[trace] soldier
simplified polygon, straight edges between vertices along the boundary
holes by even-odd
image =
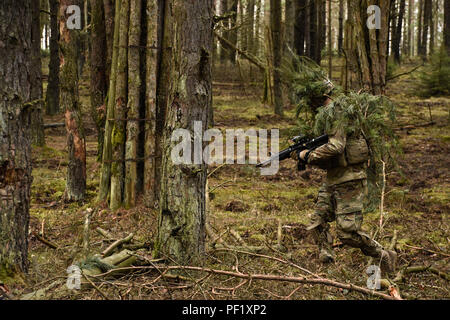
[[[325,133],[329,135],[329,142],[314,150],[306,150],[298,154],[294,151],[291,157],[296,160],[301,159],[308,164],[317,166],[327,171],[326,181],[319,190],[318,197],[308,230],[312,231],[319,248],[319,258],[321,262],[326,263],[334,262],[335,256],[332,246],[333,240],[329,230],[329,222],[336,221],[337,236],[343,244],[359,249],[366,255],[374,258],[381,262],[381,269],[386,272],[394,272],[397,256],[395,251],[385,249],[361,230],[363,219],[363,203],[367,193],[367,175],[366,170],[369,157],[369,149],[366,141],[361,133],[349,135],[345,134],[344,129],[331,124],[331,131]],[[323,84],[327,86],[325,95],[314,99],[311,107],[314,113],[321,106],[325,106],[332,102],[333,86],[329,81]]]

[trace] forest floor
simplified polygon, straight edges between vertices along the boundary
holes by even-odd
[[[402,297],[413,299],[449,299],[450,245],[450,174],[450,98],[419,99],[413,95],[415,80],[410,76],[398,78],[389,85],[387,94],[398,106],[400,128],[429,122],[431,115],[434,125],[398,130],[403,152],[399,160],[402,173],[390,172],[387,176],[384,225],[383,231],[377,231],[380,217],[379,210],[365,214],[363,228],[384,245],[389,245],[395,230],[398,234],[396,247],[399,257],[399,270],[408,266],[429,266],[446,273],[443,277],[429,271],[406,274],[402,282],[397,284]],[[287,160],[281,164],[279,174],[272,176],[262,176],[253,165],[239,165],[213,166],[209,171],[216,169],[209,179],[210,200],[208,222],[228,245],[261,247],[264,255],[288,260],[325,278],[366,287],[369,259],[358,250],[336,244],[336,263],[329,265],[321,265],[313,240],[306,230],[309,214],[313,212],[316,195],[324,176],[322,171],[314,169],[299,173],[293,160]],[[90,237],[92,254],[100,252],[109,245],[94,229],[101,227],[120,239],[133,232],[137,242],[153,241],[156,231],[157,212],[140,205],[134,209],[113,212],[96,203],[100,165],[96,160],[97,152],[96,131],[87,111],[85,117],[87,141],[88,195],[83,203],[66,203],[62,200],[64,195],[67,154],[64,128],[46,130],[46,147],[33,149],[33,177],[30,230],[30,271],[24,284],[13,289],[17,295],[46,287],[58,279],[65,281],[67,268],[81,257],[83,228],[86,209],[93,208]],[[48,287],[45,299],[104,299],[104,295],[110,299],[377,299],[373,296],[327,286],[255,280],[246,282],[241,279],[220,275],[205,277],[205,273],[190,271],[179,273],[187,278],[161,277],[155,272],[129,274],[115,280],[98,283],[98,287],[81,291],[60,291]],[[274,116],[271,108],[260,102],[261,89],[240,82],[216,79],[214,83],[215,126],[220,129],[239,128],[280,128],[281,140],[285,143],[296,126],[294,107],[287,107],[284,117]],[[294,266],[271,259],[232,251],[213,250],[209,245],[204,267],[255,274],[270,274],[301,277],[302,272]],[[81,96],[85,109],[89,105],[88,78],[84,76],[81,88]],[[57,245],[57,249],[50,248],[35,237],[36,232]],[[45,117],[45,123],[63,122],[62,116]],[[151,251],[141,250],[139,255],[151,257]],[[239,241],[232,235],[235,231],[240,235]],[[281,252],[277,249],[279,244],[286,249]]]

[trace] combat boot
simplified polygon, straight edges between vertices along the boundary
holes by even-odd
[[[396,268],[397,258],[397,254],[395,251],[391,250],[383,249],[381,252],[381,262],[380,267],[382,272],[386,273],[390,273],[394,272]]]
[[[334,263],[335,259],[335,255],[333,250],[326,250],[325,248],[321,248],[323,249],[320,249],[319,257],[319,261],[322,263],[326,264],[330,263]]]

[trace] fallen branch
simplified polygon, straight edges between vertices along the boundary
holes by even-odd
[[[335,287],[363,293],[363,294],[376,296],[383,299],[390,300],[401,300],[397,297],[393,297],[389,295],[352,284],[346,284],[323,278],[316,278],[312,279],[303,277],[293,277],[264,274],[247,274],[215,269],[190,266],[166,266],[165,270],[184,270],[204,272],[217,275],[221,275],[245,279],[252,281],[255,280],[274,281],[298,283],[316,285],[323,285]],[[114,269],[98,276],[105,276],[111,274],[112,271],[116,272],[121,271],[157,270],[159,267],[147,266],[142,266],[138,267],[131,267]]]
[[[114,250],[116,248],[123,244],[130,242],[134,236],[133,232],[132,234],[131,232],[128,236],[122,239],[117,240],[114,242],[107,248],[102,252],[102,256],[105,257],[109,256]]]
[[[409,267],[404,269],[399,272],[394,280],[394,281],[398,282],[402,282],[406,274],[413,273],[425,272],[428,271],[434,274],[435,274],[445,280],[450,281],[450,276],[446,273],[435,268],[431,267],[431,265],[429,266],[415,266]]]
[[[38,233],[34,232],[33,234],[37,240],[38,240],[49,247],[53,249],[58,249],[58,246],[52,242],[40,236]]]

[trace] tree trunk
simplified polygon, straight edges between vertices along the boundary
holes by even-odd
[[[444,31],[443,29],[444,35],[444,44],[447,50],[448,55],[450,56],[450,0],[444,0]]]
[[[91,96],[91,117],[96,125],[98,145],[98,160],[101,161],[103,148],[105,120],[106,112],[105,99],[107,95],[107,51],[105,50],[106,46],[106,34],[103,5],[103,0],[91,0],[92,15],[91,16],[91,51],[90,66],[91,80],[90,84]]]
[[[418,3],[419,8],[418,15],[418,21],[417,40],[417,51],[418,55],[422,55],[423,53],[422,39],[423,27],[423,14],[424,0],[419,0]]]
[[[114,18],[115,14],[114,5],[114,0],[103,0],[104,15],[104,19],[106,43],[106,75],[107,87],[110,81],[110,76],[112,61],[113,52],[114,36]]]
[[[270,14],[271,22],[272,46],[273,58],[273,63],[274,71],[273,69],[274,95],[274,110],[275,114],[282,116],[283,114],[283,107],[282,86],[280,70],[282,57],[281,29],[281,16],[282,12],[281,7],[281,2],[277,0],[271,0],[270,5],[271,10]]]
[[[105,140],[103,146],[102,167],[100,177],[100,182],[98,199],[101,201],[106,201],[108,197],[110,189],[112,158],[112,135],[114,124],[111,120],[115,118],[116,87],[117,71],[117,65],[119,49],[120,31],[120,10],[122,1],[116,1],[115,6],[114,32],[113,49],[110,78],[109,84],[106,115],[105,132]]]
[[[120,21],[119,50],[117,64],[115,107],[114,116],[115,117],[111,143],[112,147],[112,159],[114,160],[111,165],[111,177],[110,208],[115,211],[122,206],[123,200],[124,183],[125,153],[126,125],[125,121],[127,114],[126,110],[127,106],[128,58],[127,60],[128,48],[128,34],[130,18],[130,0],[123,0],[121,5],[120,14]]]
[[[426,59],[427,54],[428,38],[428,34],[430,26],[430,22],[432,13],[432,1],[430,0],[424,0],[423,19],[423,26],[422,35],[421,46],[421,50],[419,53],[423,59]]]
[[[372,0],[367,2],[363,0],[356,1],[348,0],[348,19],[345,27],[344,50],[346,61],[342,71],[342,81],[344,89],[348,90],[352,89],[357,90],[363,88],[374,94],[384,94],[386,81],[387,59],[387,44],[389,19],[390,0]],[[366,27],[367,9],[367,5],[377,5],[381,10],[381,28],[378,30],[374,28],[370,29]]]
[[[53,115],[57,114],[60,110],[60,97],[59,76],[60,68],[59,45],[58,43],[59,39],[58,16],[59,12],[59,0],[49,0],[51,17],[50,18],[50,28],[51,32],[50,37],[50,54],[49,71],[48,84],[46,94],[46,113],[49,115]]]
[[[32,86],[31,79],[32,61],[33,57],[30,49],[32,45],[32,6],[31,1],[19,0],[1,0],[0,5],[0,56],[0,123],[0,283],[7,283],[14,282],[17,273],[26,272],[28,265],[27,253],[28,249],[28,235],[30,188],[32,182],[31,169],[31,162],[30,133],[28,129],[30,125],[30,110],[25,104],[31,102]]]
[[[132,119],[136,119],[140,118],[140,99],[141,85],[142,81],[140,75],[141,63],[140,54],[141,27],[142,13],[142,4],[141,0],[131,0],[130,9],[129,43],[128,60],[128,104],[127,109],[128,111],[127,118]],[[136,197],[138,186],[138,178],[137,161],[127,161],[125,164],[125,181],[124,200],[125,208],[130,208],[135,206],[136,202]],[[137,159],[138,155],[139,122],[130,120],[127,123],[127,129],[125,151],[125,159]]]
[[[203,135],[204,130],[208,129],[208,110],[212,105],[211,54],[213,40],[212,19],[212,2],[208,0],[187,1],[181,0],[165,0],[172,3],[165,12],[165,25],[170,24],[174,31],[171,35],[164,35],[164,41],[171,41],[173,50],[173,63],[168,71],[162,68],[162,72],[171,72],[171,84],[163,83],[168,89],[166,121],[163,134],[163,155],[159,222],[158,239],[155,249],[156,253],[172,257],[176,263],[188,264],[196,261],[203,255],[205,244],[205,188],[207,176],[207,169],[205,164],[190,164],[175,165],[171,158],[172,147],[179,143],[171,141],[172,133],[177,129],[187,129],[192,135],[194,128],[194,121],[201,121],[200,132],[195,133]]]
[[[222,63],[226,62],[227,58],[227,48],[222,44],[221,43],[220,60]],[[221,6],[221,15],[224,16],[228,11],[228,0],[220,0]],[[229,19],[227,19],[223,21],[224,25],[224,28],[228,29],[229,27]],[[222,37],[228,39],[228,33],[225,31],[222,32]]]
[[[228,40],[237,48],[238,33],[236,28],[237,18],[238,4],[238,0],[229,0],[231,1],[231,5],[229,9],[230,13],[231,12],[237,13],[235,15],[230,18],[230,30],[228,33]],[[229,50],[229,61],[234,64],[236,61],[236,52],[233,50]]]
[[[318,15],[317,11],[318,3],[319,0],[309,0],[310,5],[309,6],[309,49],[308,56],[312,59],[317,62],[320,62],[317,53],[319,41],[318,40],[318,32],[317,34],[318,26]]]
[[[254,49],[255,43],[255,0],[249,0],[248,3],[247,9],[248,25],[249,25],[248,30],[248,51],[253,54],[255,51],[255,47]]]
[[[288,47],[293,48],[294,42],[294,24],[295,18],[294,0],[286,0],[285,7],[285,49]]]
[[[343,46],[343,31],[344,11],[344,0],[339,0],[339,16],[338,35],[338,51],[339,55],[341,55]]]
[[[161,18],[160,9],[157,0],[147,0],[147,36],[146,67],[146,116],[147,120],[145,123],[145,155],[144,180],[145,203],[149,207],[156,207],[156,202],[159,196],[157,186],[157,169],[156,165],[157,161],[156,157],[157,153],[157,142],[159,138],[159,134],[156,128],[158,115],[157,110],[157,80],[159,76],[158,71],[161,40],[158,31],[158,23],[162,29],[161,22]]]
[[[67,0],[61,0],[59,20],[61,37],[60,36],[61,59],[61,93],[60,101],[65,110],[65,122],[67,134],[67,143],[69,155],[69,161],[67,170],[66,191],[66,200],[71,201],[78,201],[84,199],[86,187],[86,145],[80,107],[78,85],[78,73],[77,66],[80,41],[80,31],[76,29],[67,29],[67,20],[69,16],[66,12],[68,6],[75,4],[81,6],[81,1]]]
[[[414,42],[413,38],[414,32],[412,21],[413,21],[414,11],[414,0],[409,0],[408,7],[408,39],[407,41],[408,45],[407,52],[404,52],[409,56],[413,56],[414,54]]]
[[[402,33],[402,26],[405,10],[405,0],[400,0],[397,24],[395,32],[395,37],[393,40],[393,48],[394,60],[398,63],[400,63],[400,45]]]
[[[306,10],[307,0],[296,0],[295,5],[295,17],[294,40],[294,45],[296,54],[301,56],[305,54],[305,26]]]
[[[32,77],[31,81],[32,85],[31,100],[36,101],[31,108],[31,136],[33,144],[41,147],[45,145],[45,141],[44,126],[42,112],[43,101],[42,74],[41,51],[41,30],[39,20],[40,22],[40,5],[39,1],[32,1],[32,5],[33,23],[31,32],[32,34],[32,69],[31,73]]]
[[[328,53],[329,55],[328,60],[329,58],[328,65],[329,72],[328,75],[329,79],[332,79],[332,60],[333,56],[332,51],[332,29],[331,24],[332,26],[331,6],[332,5],[331,0],[328,0]]]

